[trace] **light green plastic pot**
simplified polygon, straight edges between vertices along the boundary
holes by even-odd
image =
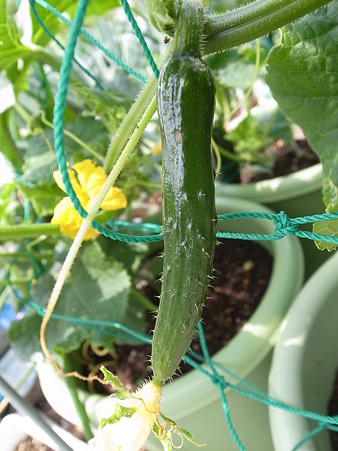
[[[327,415],[328,402],[331,396],[335,375],[338,365],[338,304],[337,300],[338,284],[338,252],[330,258],[308,281],[297,297],[284,322],[282,332],[274,353],[270,379],[270,395],[295,407]],[[274,444],[276,451],[290,451],[318,425],[315,421],[275,408],[270,408],[270,418]],[[309,441],[305,442],[298,451],[331,451],[329,432],[325,430]]]
[[[303,279],[303,255],[298,239],[294,237],[286,237],[281,240],[260,243],[273,255],[272,275],[264,297],[253,315],[240,332],[220,351],[214,356],[214,360],[261,389],[267,391],[268,372],[270,367],[271,351],[274,344],[281,324],[290,305],[301,287]],[[165,386],[161,403],[161,408],[164,414],[174,419],[181,426],[189,430],[198,442],[208,444],[203,448],[207,451],[238,450],[227,429],[218,389],[196,369]],[[236,429],[248,451],[272,451],[272,441],[269,427],[268,408],[233,392],[228,392],[227,396],[229,401],[231,415]],[[67,392],[61,394],[61,386],[65,381],[58,380],[57,385],[52,379],[52,370],[49,366],[48,375],[43,373],[39,364],[38,371],[41,385],[47,399],[56,411],[72,422],[80,423]],[[269,220],[243,219],[219,222],[219,230],[248,233],[273,233],[274,225]],[[101,396],[89,396],[82,393],[87,411],[94,424],[98,425],[98,418],[110,416],[114,408],[109,399]],[[240,211],[267,211],[266,207],[255,203],[234,199],[217,199],[218,214]],[[147,451],[161,450],[161,444],[152,436],[146,446]],[[182,450],[196,450],[195,446],[185,441]],[[52,386],[53,397],[47,386]],[[57,406],[55,402],[63,405]]]
[[[276,212],[284,211],[291,218],[324,213],[325,208],[322,199],[321,189],[322,187],[322,165],[318,164],[295,173],[284,176],[245,185],[233,183],[226,184],[220,182],[216,183],[216,196],[224,198],[229,197],[254,201],[266,205]],[[301,244],[303,248],[305,260],[305,280],[330,256],[327,252],[323,252],[317,249],[313,241],[302,239]],[[307,224],[300,227],[301,230],[305,230],[312,231],[312,224]]]

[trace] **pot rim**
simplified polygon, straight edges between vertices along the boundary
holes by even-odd
[[[322,164],[318,163],[314,165],[291,174],[244,185],[237,183],[226,183],[216,182],[216,196],[229,196],[237,198],[242,198],[251,199],[261,203],[268,203],[286,200],[308,194],[322,188]]]

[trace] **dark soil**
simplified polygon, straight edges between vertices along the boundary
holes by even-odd
[[[16,447],[16,451],[54,451],[49,447],[41,443],[35,439],[31,437],[27,437],[25,440],[21,441],[17,448]]]
[[[273,169],[270,171],[262,172],[258,173],[252,170],[252,165],[248,164],[242,165],[240,172],[240,181],[242,184],[246,184],[282,176],[290,174],[317,164],[319,159],[315,152],[311,148],[305,139],[295,140],[296,148],[293,148],[282,140],[276,141],[273,145],[273,152],[275,156],[275,161]]]
[[[202,315],[207,346],[211,355],[221,349],[243,326],[255,310],[263,296],[270,279],[272,267],[272,257],[266,250],[257,244],[249,241],[235,240],[222,240],[216,249],[214,263],[214,277]],[[140,381],[149,378],[152,374],[149,362],[152,347],[145,345],[137,346],[115,346],[118,357],[118,365],[108,367],[122,382],[128,389],[135,389]],[[198,353],[202,354],[197,334],[190,347]],[[155,322],[153,315],[149,315],[148,322],[148,331],[153,330]],[[192,368],[182,361],[180,372],[185,373]],[[152,302],[157,302],[156,293],[152,292]],[[97,385],[97,390],[107,389],[107,386]]]
[[[338,416],[338,370],[337,370],[331,398],[330,399],[328,409],[328,415],[331,416]],[[338,451],[338,432],[330,431],[331,438],[332,448],[333,451]]]

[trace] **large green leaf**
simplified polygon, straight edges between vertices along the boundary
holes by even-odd
[[[267,61],[267,81],[277,101],[286,114],[294,122],[302,127],[311,146],[319,156],[323,165],[323,199],[328,211],[333,211],[338,201],[338,154],[337,150],[338,132],[338,1],[334,0],[326,6],[285,27],[283,31],[281,44],[272,49]]]
[[[82,249],[72,269],[68,280],[63,289],[54,313],[69,318],[81,320],[110,321],[123,322],[126,312],[131,282],[129,276],[122,266],[117,262],[107,258],[96,243],[87,243]],[[83,340],[88,340],[94,345],[111,347],[113,342],[113,336],[105,335],[96,330],[87,329],[84,325],[57,319],[51,319],[46,331],[46,338],[49,348],[68,353],[79,348]],[[32,349],[39,350],[39,330],[37,323],[36,314],[29,314],[20,321],[12,323],[9,334],[14,348],[20,356],[24,356],[25,352],[30,353]],[[47,304],[52,289],[54,285],[54,279],[47,273],[38,280],[32,291],[32,296],[35,302],[43,307]],[[20,332],[25,333],[23,337]]]

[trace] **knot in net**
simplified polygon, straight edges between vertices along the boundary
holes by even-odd
[[[292,219],[288,218],[287,214],[283,211],[281,211],[281,212],[275,215],[274,215],[273,219],[275,224],[275,234],[278,238],[282,238],[288,235],[293,235],[297,234],[298,230],[298,224],[293,221]]]

